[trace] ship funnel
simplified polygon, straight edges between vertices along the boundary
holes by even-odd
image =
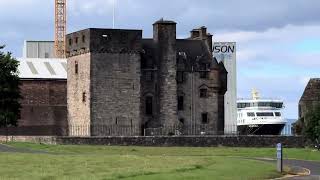
[[[253,90],[252,88],[252,99],[255,100],[261,99],[260,98],[260,96],[258,91],[254,88]]]

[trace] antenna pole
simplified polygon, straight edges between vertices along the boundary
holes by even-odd
[[[113,0],[113,30],[115,27],[115,6],[116,0]]]

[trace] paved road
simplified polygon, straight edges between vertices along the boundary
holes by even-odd
[[[284,164],[286,165],[293,166],[303,167],[308,169],[312,172],[310,172],[310,176],[293,177],[287,178],[285,179],[288,180],[320,180],[320,162],[311,161],[295,160],[284,160]]]
[[[306,168],[310,170],[311,171],[311,175],[319,175],[320,177],[320,162],[312,161],[295,160],[284,160],[284,164],[287,165],[294,166],[298,166]],[[320,153],[319,154],[320,156]]]
[[[47,154],[47,152],[43,151],[32,150],[23,148],[17,148],[9,146],[4,144],[0,144],[0,152],[6,152],[21,153],[34,153]]]
[[[308,176],[293,177],[283,178],[286,180],[320,180],[320,162],[314,161],[312,161],[298,160],[287,159],[283,161],[284,165],[289,165],[287,166],[295,167],[298,169],[302,167],[310,170],[310,175]],[[276,160],[274,159],[254,158],[257,160],[259,160],[269,162],[276,163]]]

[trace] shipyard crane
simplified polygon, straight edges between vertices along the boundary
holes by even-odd
[[[66,20],[66,0],[55,0],[55,40],[54,44],[55,52],[55,57],[58,58],[65,58],[66,44]]]

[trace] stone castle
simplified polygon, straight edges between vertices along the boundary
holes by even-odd
[[[141,135],[153,135],[160,134],[164,135],[185,134],[219,134],[224,132],[224,95],[227,87],[227,72],[222,63],[213,58],[212,51],[212,37],[204,27],[192,30],[189,39],[176,39],[176,23],[172,21],[159,20],[153,24],[153,39],[142,39],[142,30],[98,29],[87,29],[67,35],[68,80],[67,85],[69,136]]]

